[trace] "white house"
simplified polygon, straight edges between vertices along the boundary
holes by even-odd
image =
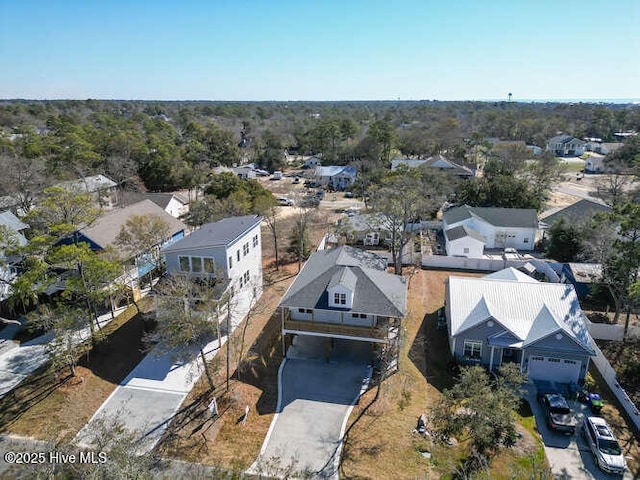
[[[447,256],[460,256],[472,258],[478,258],[483,256],[485,242],[481,234],[477,231],[465,225],[461,225],[451,228],[445,231],[446,249]]]
[[[189,201],[182,195],[178,193],[172,193],[143,193],[144,198],[149,199],[162,208],[170,215],[175,218],[179,218],[188,212],[189,208]]]
[[[514,248],[519,250],[530,251],[534,249],[535,240],[538,227],[537,212],[533,209],[521,209],[486,207],[471,207],[467,205],[452,208],[444,212],[442,221],[443,229],[447,243],[447,252],[451,251],[453,255],[460,255],[471,257],[472,251],[476,254],[480,251],[478,242],[482,239],[485,248],[495,249]],[[466,228],[455,230],[454,229],[462,226]],[[464,248],[470,249],[465,253]]]
[[[559,135],[551,138],[548,142],[547,149],[557,156],[567,156],[572,157],[581,156],[585,151],[585,142],[581,140],[568,135]]]
[[[182,239],[163,249],[168,273],[189,274],[204,276],[219,276],[228,279],[236,303],[235,308],[241,318],[262,294],[263,287],[262,264],[261,235],[260,225],[261,217],[252,215],[226,218],[217,222],[206,224]]]
[[[343,190],[355,182],[357,173],[356,167],[338,166],[318,166],[315,171],[316,183],[321,186],[336,190]]]
[[[302,166],[303,169],[312,168],[316,169],[315,168],[319,166],[321,166],[321,159],[315,156],[312,156],[306,160]]]
[[[559,283],[541,283],[511,267],[480,278],[450,276],[447,283],[445,306],[450,347],[453,356],[461,363],[486,365],[491,371],[505,363],[514,363],[533,380],[549,381],[561,383],[578,383],[585,378],[588,368],[590,357],[595,355],[593,343],[585,324],[586,318],[582,311],[573,286]]]
[[[465,166],[455,162],[439,154],[425,159],[419,159],[397,158],[392,160],[391,169],[392,171],[397,170],[401,165],[410,168],[416,168],[424,165],[427,168],[436,169],[457,177],[464,178],[473,177],[475,174],[473,170]]]
[[[591,152],[597,153],[603,155],[607,155],[614,152],[625,145],[620,142],[609,142],[611,143],[595,141],[590,141],[585,144],[585,150]]]

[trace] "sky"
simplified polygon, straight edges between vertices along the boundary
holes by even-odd
[[[88,0],[0,0],[0,98],[57,99],[224,100],[252,101],[275,100],[505,100],[511,91],[514,100],[640,99],[640,0],[349,0],[210,0],[206,1]]]

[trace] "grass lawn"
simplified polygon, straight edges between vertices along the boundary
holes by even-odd
[[[57,373],[51,371],[46,365],[36,371],[0,400],[0,432],[27,436],[44,440],[71,440],[121,381],[144,356],[142,337],[149,325],[143,321],[142,315],[136,315],[136,308],[132,306],[103,328],[106,339],[88,354],[83,355],[76,370],[76,377],[71,377],[67,369]],[[150,308],[150,302],[141,301],[141,308]]]
[[[383,383],[378,400],[366,409],[375,397],[375,389],[367,392],[354,409],[348,423],[348,434],[345,444],[341,475],[347,478],[445,478],[450,476],[467,453],[467,442],[463,441],[452,447],[432,445],[430,441],[412,432],[420,415],[427,412],[430,406],[439,396],[442,390],[452,385],[452,379],[446,369],[450,356],[446,331],[436,329],[437,312],[444,302],[444,280],[450,275],[480,276],[484,274],[455,273],[440,271],[416,270],[409,282],[408,312],[400,360],[400,370]],[[545,466],[544,453],[537,435],[531,428],[533,416],[529,410],[523,409],[520,413],[522,437],[514,448],[502,451],[491,463],[490,478],[505,478],[517,471],[523,474],[532,470],[531,459]],[[433,455],[429,460],[420,454],[426,449]]]

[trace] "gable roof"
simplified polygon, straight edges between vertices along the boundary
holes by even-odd
[[[523,282],[538,283],[538,281],[522,272],[512,267],[509,267],[504,269],[487,275],[483,277],[486,280],[502,280]]]
[[[514,272],[502,272],[485,277],[475,278],[453,276],[449,277],[449,292],[451,331],[451,336],[457,336],[491,318],[495,320],[522,342],[523,348],[555,333],[561,333],[573,339],[580,348],[593,356],[594,352],[577,296],[572,285],[547,283],[525,280]],[[518,280],[509,280],[509,276],[513,276]]]
[[[448,225],[457,223],[466,219],[477,218],[482,220],[494,226],[517,228],[538,228],[537,213],[535,209],[500,208],[496,207],[473,207],[466,205],[452,208],[443,213],[443,218]]]
[[[175,198],[178,202],[185,206],[189,202],[182,195],[175,193],[151,193],[147,192],[143,194],[144,198],[149,199],[162,208],[166,209],[171,200]]]
[[[548,143],[551,145],[552,144],[566,144],[571,143],[575,141],[581,144],[585,144],[585,142],[577,138],[567,135],[559,135],[551,138]]]
[[[459,226],[446,230],[444,233],[448,241],[453,241],[465,237],[469,237],[484,243],[485,241],[481,234],[477,231],[472,228],[465,225],[459,225]]]
[[[315,172],[315,176],[326,177],[330,177],[340,175],[346,175],[352,177],[356,176],[357,170],[355,167],[339,166],[317,166]]]
[[[584,223],[590,220],[597,213],[607,213],[613,211],[609,206],[586,199],[582,199],[577,202],[543,218],[542,221],[549,226],[563,218],[570,224]]]
[[[396,170],[400,165],[404,165],[410,168],[416,168],[423,165],[429,168],[436,168],[461,176],[473,176],[474,174],[471,169],[463,165],[457,163],[447,158],[440,154],[423,159],[417,159],[397,158],[392,160],[391,169]]]
[[[82,191],[90,193],[96,192],[103,189],[116,187],[118,185],[114,181],[104,175],[100,174],[98,175],[84,177],[80,179],[61,183],[58,185],[64,188],[75,191]]]
[[[231,217],[223,219],[217,222],[205,224],[198,229],[167,247],[163,249],[163,253],[171,253],[194,249],[221,246],[227,246],[232,244],[238,239],[261,222],[261,217],[254,215]]]
[[[404,317],[406,313],[407,285],[403,277],[385,272],[387,260],[366,250],[346,246],[318,251],[312,254],[282,299],[279,305],[287,307],[329,310],[327,291],[328,287],[336,285],[339,279],[346,279],[354,288],[353,304],[351,311],[361,313],[397,317]],[[345,271],[351,272],[345,275]]]
[[[8,230],[12,232],[19,246],[26,246],[28,242],[27,240],[21,232],[21,231],[29,227],[29,225],[23,222],[15,215],[11,211],[7,210],[7,211],[0,212],[0,225],[6,226]]]
[[[157,216],[166,222],[169,226],[172,235],[186,229],[186,226],[179,220],[166,213],[163,209],[150,200],[144,200],[137,203],[110,211],[100,217],[90,226],[80,231],[80,234],[94,243],[98,247],[103,249],[116,243],[116,239],[122,228],[131,217],[136,216]]]

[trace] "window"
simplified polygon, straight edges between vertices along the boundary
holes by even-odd
[[[202,267],[202,258],[198,257],[191,257],[191,271],[194,273],[198,273],[202,272],[203,268]]]
[[[507,358],[511,358],[513,355],[513,350],[509,348],[504,348],[503,351],[503,357]]]
[[[258,245],[258,235],[255,235],[253,238],[253,247],[257,247]]]
[[[230,256],[228,258],[229,269],[231,269],[233,266],[233,258],[234,257]]]
[[[243,256],[246,256],[249,252],[249,244],[248,242],[243,245]]]
[[[524,238],[523,243],[529,243],[529,238]]]
[[[238,250],[237,253],[237,261],[240,262],[240,250]]]
[[[352,313],[351,316],[353,318],[358,318],[365,319],[367,318],[367,314]]]
[[[346,305],[346,294],[344,293],[335,293],[334,296],[334,304],[337,304]]]
[[[185,256],[180,256],[179,259],[180,270],[184,272],[189,272],[190,270],[190,266],[189,257]]]
[[[547,358],[548,362],[556,363],[560,363],[561,361],[560,359],[554,358]]]
[[[470,358],[481,359],[481,354],[482,342],[465,340],[464,345],[464,356]]]
[[[310,314],[312,313],[312,309],[299,308],[298,311],[299,313],[306,314]]]
[[[469,249],[470,248],[466,247],[463,249],[463,253],[469,253]]]
[[[215,269],[214,264],[214,262],[212,258],[204,258],[204,272],[209,274],[213,274]]]
[[[246,271],[244,274],[244,280],[245,284],[248,284],[250,276],[249,278],[249,271]]]

